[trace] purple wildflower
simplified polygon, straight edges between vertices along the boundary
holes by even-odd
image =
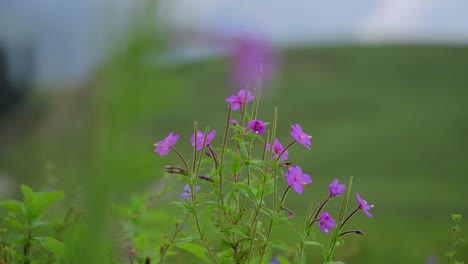
[[[291,133],[291,134],[295,140],[303,145],[308,149],[310,150],[311,140],[312,136],[308,135],[310,134],[305,133],[302,131],[302,127],[298,124],[291,126],[293,130]]]
[[[332,230],[331,229],[335,228],[336,224],[336,222],[334,218],[332,218],[330,214],[326,212],[323,212],[320,217],[319,222],[319,226],[322,232],[327,234],[328,233]]]
[[[331,197],[341,196],[344,192],[346,189],[346,185],[342,184],[339,184],[338,179],[336,179],[330,184],[329,188],[330,196]]]
[[[189,185],[185,185],[184,188],[184,192],[181,194],[182,200],[191,200],[191,189]],[[198,186],[196,188],[196,192],[198,192],[201,188],[202,187]]]
[[[196,136],[197,149],[195,150],[200,151],[203,147],[203,145],[205,134],[199,131],[197,131]],[[216,131],[214,130],[208,134],[206,141],[206,146],[208,146],[212,141],[216,135]],[[191,145],[194,146],[195,144],[195,135],[192,135],[191,140]]]
[[[275,68],[277,59],[273,45],[268,39],[264,38],[254,37],[247,35],[240,35],[232,40],[232,59],[233,67],[232,76],[237,86],[242,86],[248,84],[253,85],[260,74],[267,80],[272,77],[275,72]]]
[[[372,214],[368,211],[375,206],[371,205],[369,205],[366,200],[362,199],[358,193],[356,193],[356,196],[359,203],[359,209],[362,209],[367,216],[371,218],[372,218]]]
[[[174,145],[176,144],[179,138],[179,135],[173,135],[173,132],[171,132],[165,139],[158,142],[154,144],[156,153],[159,153],[160,156],[167,156],[173,146]]]
[[[302,169],[298,166],[294,166],[296,167],[290,167],[289,171],[286,174],[288,184],[293,187],[296,192],[300,194],[304,193],[303,192],[303,187],[304,185],[312,183],[312,180],[310,175],[304,174],[302,173]]]
[[[281,264],[277,257],[274,257],[271,261],[272,264]]]
[[[235,119],[231,119],[230,122],[231,125],[237,126],[238,124],[236,120]]]
[[[265,133],[266,131],[266,127],[264,123],[260,120],[252,120],[249,125],[249,127],[252,131],[254,134],[261,135]]]
[[[277,139],[276,138],[274,143],[273,150],[274,154],[275,152],[275,156],[277,159],[282,152],[283,152],[284,148],[280,141]],[[286,161],[288,158],[289,151],[285,151],[281,157],[282,161]],[[270,151],[271,151],[271,145],[269,142],[267,145],[267,150]]]
[[[253,101],[254,97],[251,92],[246,90],[247,89],[242,89],[237,93],[239,94],[231,96],[227,98],[226,97],[226,102],[230,103],[233,111],[235,111],[242,107],[245,103],[249,103],[249,102]],[[247,92],[247,97],[246,95]],[[244,100],[247,99],[246,101]]]

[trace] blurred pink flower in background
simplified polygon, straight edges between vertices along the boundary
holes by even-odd
[[[248,85],[252,90],[255,85],[256,79],[261,73],[264,80],[268,80],[274,75],[277,64],[277,58],[272,43],[263,38],[255,38],[248,36],[243,36],[232,39],[231,43],[232,47],[231,52],[232,68],[231,73],[234,84],[237,89],[246,88]]]

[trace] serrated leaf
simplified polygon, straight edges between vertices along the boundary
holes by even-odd
[[[187,244],[178,245],[177,247],[181,249],[183,249],[195,255],[196,256],[205,263],[208,261],[208,260],[205,253],[205,248],[202,247],[196,244],[191,243],[187,243]]]

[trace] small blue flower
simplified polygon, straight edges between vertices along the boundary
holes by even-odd
[[[182,200],[190,200],[191,202],[191,189],[189,185],[185,185],[184,188],[184,192],[181,194]],[[202,187],[198,186],[196,188],[196,192],[198,192],[201,188]]]

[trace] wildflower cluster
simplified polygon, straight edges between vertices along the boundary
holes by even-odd
[[[193,148],[191,159],[187,159],[175,146],[181,137],[172,131],[165,139],[155,144],[155,152],[162,156],[167,156],[172,151],[180,158],[181,166],[166,165],[166,172],[173,174],[180,174],[180,179],[185,182],[181,201],[177,202],[185,215],[184,220],[177,226],[172,239],[165,241],[160,250],[161,263],[172,249],[177,247],[187,249],[205,262],[220,263],[227,261],[237,263],[262,263],[268,259],[278,261],[274,255],[293,256],[295,263],[305,263],[305,246],[319,243],[311,240],[317,225],[321,233],[331,235],[329,248],[322,245],[326,263],[331,263],[337,242],[345,234],[364,234],[359,230],[344,230],[345,225],[356,212],[362,210],[368,217],[372,217],[371,206],[356,193],[358,207],[347,215],[352,178],[347,186],[334,179],[329,187],[329,194],[323,202],[308,208],[304,229],[292,228],[299,233],[301,239],[296,248],[289,247],[280,241],[272,241],[273,228],[289,221],[294,221],[295,215],[293,211],[286,207],[288,195],[292,189],[298,196],[311,189],[312,177],[299,166],[289,161],[289,150],[298,143],[310,151],[312,143],[312,136],[304,131],[300,124],[291,124],[290,143],[284,146],[276,135],[277,121],[277,111],[275,107],[271,123],[258,119],[258,113],[260,86],[258,81],[254,92],[244,88],[236,94],[227,98],[228,108],[226,123],[219,148],[214,146],[217,134],[215,130],[211,131],[207,128],[204,132],[198,131],[198,124],[194,122],[194,132],[189,141]],[[344,196],[339,214],[335,217],[325,210],[329,201],[339,196]],[[196,235],[187,235],[193,229]],[[252,101],[254,106],[247,107]],[[184,228],[188,232],[181,232]]]

